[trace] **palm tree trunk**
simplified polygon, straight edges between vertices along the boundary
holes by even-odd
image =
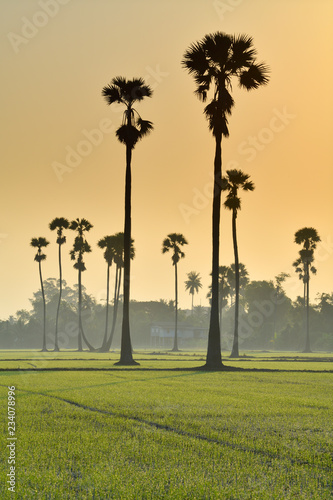
[[[120,360],[115,365],[128,365],[139,364],[133,360],[130,334],[129,311],[130,289],[130,260],[131,238],[131,165],[132,149],[130,145],[126,145],[126,165],[125,188],[125,213],[124,236],[124,277],[123,296],[123,313]]]
[[[239,357],[239,349],[238,332],[239,310],[239,266],[238,247],[237,243],[236,222],[237,214],[236,210],[233,210],[232,221],[232,227],[233,241],[235,264],[235,314],[234,333],[233,348],[230,357]]]
[[[212,222],[212,291],[210,322],[208,337],[208,345],[206,361],[204,368],[214,370],[218,370],[223,367],[221,353],[220,329],[219,324],[219,308],[218,289],[219,285],[218,281],[219,275],[219,249],[220,227],[221,188],[222,174],[222,151],[221,149],[222,135],[221,133],[216,136],[216,147],[214,165],[214,188],[213,199]]]
[[[114,302],[113,317],[111,330],[110,335],[105,347],[105,352],[108,352],[110,350],[115,330],[118,309],[119,299],[120,290],[121,278],[121,267],[117,266],[116,273],[115,287],[114,294]]]
[[[173,352],[177,352],[179,351],[178,346],[178,298],[178,284],[177,267],[177,263],[175,263],[175,326],[174,345],[172,350]]]
[[[220,338],[222,338],[222,319],[223,301],[223,292],[224,278],[222,278],[221,289],[221,294],[219,294],[219,312],[220,330]]]
[[[277,315],[277,303],[279,290],[279,286],[277,286],[275,290],[274,299],[274,307],[273,326],[273,330],[272,341],[274,341],[276,333]]]
[[[59,287],[59,297],[56,316],[55,338],[55,346],[54,351],[58,352],[59,351],[58,338],[58,322],[60,309],[62,293],[62,275],[61,254],[61,244],[59,244],[58,254],[59,262],[59,282],[60,280]]]
[[[108,263],[107,266],[107,289],[106,308],[106,315],[105,330],[104,337],[101,349],[100,348],[100,353],[102,350],[103,352],[106,347],[108,331],[108,324],[109,304],[109,283],[110,267]]]
[[[81,352],[83,351],[82,342],[82,331],[83,333],[82,324],[81,312],[82,306],[82,290],[81,275],[81,271],[79,268],[78,273],[78,317],[79,321],[78,338],[78,351]]]
[[[39,263],[39,273],[40,277],[41,287],[43,302],[43,345],[42,350],[43,352],[47,351],[46,344],[46,305],[44,289],[42,277],[41,262],[40,260]]]
[[[313,352],[311,350],[310,343],[309,322],[309,266],[307,262],[306,275],[306,340],[304,352],[307,353]]]

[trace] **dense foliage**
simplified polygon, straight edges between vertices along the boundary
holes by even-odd
[[[240,349],[277,350],[301,350],[304,346],[304,298],[299,297],[293,302],[280,287],[278,294],[272,281],[250,281],[241,288],[239,330]],[[31,301],[31,311],[19,310],[15,315],[0,323],[0,345],[1,349],[16,348],[41,348],[43,331],[43,304],[41,290],[33,294]],[[162,324],[174,325],[174,301],[161,300],[146,302],[131,301],[131,328],[133,332],[133,347],[151,347],[151,326]],[[333,350],[333,294],[321,294],[310,308],[310,331],[313,350]],[[59,348],[77,348],[77,284],[70,288],[64,280],[63,285],[61,310],[59,318]],[[94,347],[98,348],[102,345],[105,326],[105,305],[100,304],[83,288],[82,308],[82,321],[88,338]],[[180,339],[180,349],[199,347],[205,349],[207,345],[207,333],[209,322],[209,308],[197,306],[192,311],[179,309],[179,325],[202,329],[202,339],[190,340]],[[59,294],[59,284],[57,279],[51,278],[44,281],[47,313],[47,348],[54,348],[54,327]],[[234,316],[234,294],[230,293],[223,308],[221,336],[223,350],[231,349],[233,336]],[[113,348],[120,348],[120,329],[122,301],[120,306],[115,332]],[[114,315],[112,303],[110,309],[110,316]]]

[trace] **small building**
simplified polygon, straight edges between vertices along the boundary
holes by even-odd
[[[161,323],[152,324],[150,330],[150,344],[151,348],[172,348],[175,334],[175,324],[171,322],[159,322]],[[207,339],[207,329],[186,325],[180,323],[177,327],[178,347],[191,347],[190,344],[194,345],[201,340]]]

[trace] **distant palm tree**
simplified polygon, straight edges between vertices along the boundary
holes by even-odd
[[[218,293],[219,299],[219,317],[221,332],[222,334],[222,312],[223,308],[228,302],[228,298],[231,293],[231,282],[233,274],[232,269],[228,266],[219,266],[219,295]],[[212,284],[209,287],[209,292],[207,293],[207,297],[211,303],[212,291]]]
[[[107,264],[107,286],[106,309],[106,318],[104,338],[103,342],[103,346],[106,344],[108,335],[108,325],[109,303],[109,286],[110,268],[114,259],[114,249],[113,244],[114,240],[114,236],[106,236],[99,240],[97,244],[101,249],[105,249],[104,254],[103,254]]]
[[[242,291],[246,286],[249,282],[249,275],[246,267],[244,263],[239,262],[239,291],[241,295]],[[230,266],[230,270],[228,274],[228,277],[230,288],[231,305],[235,304],[234,303],[235,289],[236,288],[235,283],[235,277],[236,273],[235,269],[235,265],[233,262]]]
[[[311,265],[314,260],[314,252],[317,242],[321,241],[321,240],[315,228],[310,227],[306,227],[299,230],[295,233],[295,243],[299,244],[303,244],[303,248],[299,251],[300,257],[293,264],[296,268],[296,272],[299,272],[300,276],[304,284],[304,296],[306,307],[306,337],[305,348],[303,352],[307,353],[311,352],[310,342],[309,321],[309,292],[310,270],[314,275],[316,272],[316,268],[312,265]]]
[[[34,259],[39,265],[39,272],[41,288],[42,295],[43,301],[43,345],[42,350],[43,352],[47,351],[46,344],[46,305],[44,289],[42,275],[41,262],[46,259],[46,255],[42,253],[42,249],[49,245],[49,241],[47,241],[43,236],[38,238],[32,238],[30,245],[35,248],[37,248],[37,252]]]
[[[50,231],[57,230],[57,239],[56,241],[58,245],[59,272],[59,296],[57,310],[56,315],[55,338],[55,346],[54,351],[59,351],[58,338],[58,323],[62,294],[62,274],[61,251],[61,247],[66,241],[66,236],[63,235],[63,230],[68,229],[69,225],[69,221],[67,219],[60,217],[62,218],[57,218],[53,219],[49,225]]]
[[[232,210],[232,227],[233,243],[235,263],[235,314],[234,337],[232,352],[230,357],[239,357],[238,327],[239,313],[239,265],[238,248],[236,226],[237,213],[241,208],[241,200],[238,194],[239,189],[246,191],[254,191],[254,185],[252,181],[249,181],[249,175],[245,174],[240,170],[232,169],[234,170],[227,170],[227,176],[223,177],[222,182],[223,180],[222,191],[228,191],[226,202],[225,200],[224,205],[227,209]]]
[[[84,254],[91,252],[91,248],[86,239],[84,233],[89,231],[93,226],[89,221],[83,218],[81,219],[77,218],[76,220],[71,221],[69,228],[77,233],[74,241],[73,248],[70,252],[71,259],[76,261],[73,267],[78,270],[78,328],[79,326],[78,335],[78,351],[83,351],[82,338],[91,351],[95,350],[92,345],[88,341],[83,330],[82,319],[82,273],[87,269],[83,260]]]
[[[106,322],[104,338],[103,343],[100,349],[100,352],[108,352],[110,349],[115,329],[120,294],[121,272],[124,265],[123,259],[124,247],[124,235],[121,231],[113,235],[105,237],[98,242],[98,246],[101,248],[105,248],[104,256],[107,263],[107,289]],[[115,284],[114,288],[113,311],[113,320],[110,334],[108,337],[108,326],[109,292],[109,271],[113,261],[116,266]],[[131,259],[134,259],[135,251],[133,244],[134,242],[132,238],[131,245]]]
[[[188,290],[190,294],[191,296],[192,294],[192,303],[191,308],[193,314],[193,303],[194,293],[198,293],[199,289],[202,288],[201,278],[199,274],[193,271],[186,274],[188,278],[185,282],[185,288],[186,292]]]
[[[212,292],[211,311],[207,355],[205,368],[216,370],[223,369],[221,354],[221,347],[219,321],[219,301],[218,297],[219,281],[219,246],[222,168],[222,137],[229,137],[228,122],[228,117],[231,113],[234,103],[231,93],[232,87],[232,78],[236,77],[240,86],[248,90],[257,88],[268,83],[268,68],[263,64],[257,64],[255,59],[256,53],[252,43],[252,38],[246,35],[232,36],[221,32],[217,32],[205,36],[201,41],[193,43],[185,53],[182,64],[193,76],[197,86],[195,92],[199,99],[206,102],[209,91],[213,88],[213,95],[211,100],[204,110],[211,131],[215,139],[214,181],[212,230]]]
[[[126,146],[126,164],[125,187],[125,214],[124,237],[124,276],[123,307],[123,315],[121,345],[121,352],[120,361],[116,364],[123,365],[128,365],[139,364],[133,360],[130,334],[129,313],[130,291],[130,264],[131,242],[131,166],[132,152],[137,142],[147,135],[153,128],[152,122],[142,119],[133,106],[136,102],[140,102],[146,97],[152,97],[152,89],[146,84],[142,78],[129,80],[122,77],[117,77],[112,79],[111,83],[103,88],[102,94],[105,98],[108,104],[121,103],[126,107],[123,116],[123,124],[117,129],[116,134],[118,140]]]
[[[179,233],[170,233],[164,240],[162,246],[162,253],[172,251],[172,262],[175,269],[175,328],[174,345],[172,351],[179,351],[178,346],[178,335],[177,331],[178,323],[178,284],[177,265],[180,259],[185,257],[185,253],[181,249],[180,247],[188,243],[183,235]]]
[[[290,274],[283,272],[282,272],[276,276],[274,286],[275,284],[275,292],[274,311],[273,332],[273,337],[275,336],[277,328],[276,329],[277,319],[277,305],[278,301],[281,291],[283,291],[282,286],[282,285],[290,275]]]

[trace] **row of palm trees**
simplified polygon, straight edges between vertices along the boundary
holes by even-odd
[[[215,141],[213,205],[212,210],[212,276],[210,321],[206,362],[203,368],[209,370],[223,370],[221,351],[219,313],[219,267],[221,191],[229,191],[224,205],[232,211],[233,242],[236,270],[238,261],[238,253],[236,229],[236,219],[240,206],[239,189],[253,190],[254,186],[248,175],[238,170],[230,170],[222,177],[222,138],[229,137],[228,118],[233,110],[232,83],[235,78],[241,88],[248,90],[255,89],[267,84],[269,69],[265,64],[256,62],[256,53],[252,38],[246,35],[238,36],[217,32],[205,36],[202,40],[192,43],[184,54],[182,65],[194,78],[196,87],[195,94],[204,104],[209,100],[204,109],[204,113]],[[116,130],[117,139],[126,147],[125,192],[124,255],[123,305],[120,365],[130,365],[137,364],[132,355],[129,318],[131,242],[131,196],[132,182],[131,175],[132,153],[138,142],[152,131],[153,125],[150,121],[142,119],[134,106],[145,98],[152,97],[152,90],[141,77],[128,80],[123,77],[114,77],[109,85],[103,87],[102,94],[109,106],[118,103],[124,106],[122,125]],[[80,251],[89,251],[89,245],[84,246],[79,250],[74,250],[72,258],[76,260],[77,270],[82,271],[83,265],[80,259]],[[235,310],[235,329],[233,353],[238,352],[238,314],[236,305]],[[163,252],[173,250],[178,243],[173,241],[170,234],[163,244]],[[177,265],[182,251],[173,254],[173,264],[175,268],[175,280],[177,283]],[[236,289],[239,288],[239,268],[236,272]],[[77,247],[83,242],[83,237],[78,234]]]
[[[100,352],[109,352],[115,331],[119,301],[122,270],[123,266],[124,238],[123,233],[119,232],[111,236],[106,236],[98,241],[97,246],[104,250],[104,256],[107,266],[107,287],[105,331]],[[62,275],[61,246],[67,241],[63,231],[68,228],[77,231],[77,235],[74,241],[73,248],[70,252],[71,258],[75,261],[74,266],[78,271],[78,286],[79,294],[78,316],[79,324],[78,349],[82,352],[82,338],[90,350],[95,350],[87,340],[83,330],[81,314],[82,294],[82,283],[81,274],[86,268],[83,259],[84,252],[90,252],[91,248],[84,236],[84,232],[90,230],[93,226],[85,219],[77,219],[71,222],[64,218],[56,218],[49,225],[50,230],[57,230],[57,243],[59,247],[59,295],[56,316],[55,339],[55,351],[59,351],[58,340],[58,323],[63,284]],[[235,263],[230,266],[219,266],[219,319],[221,323],[222,309],[229,295],[235,295],[234,306],[235,316],[234,339],[231,357],[239,357],[238,337],[239,297],[240,287],[244,287],[249,281],[247,270],[244,265],[235,258]],[[315,228],[303,228],[295,233],[295,242],[304,246],[299,253],[299,257],[293,264],[304,284],[304,303],[306,310],[306,340],[304,352],[311,352],[309,332],[309,287],[310,271],[315,274],[317,269],[312,265],[314,258],[314,250],[320,238]],[[178,351],[178,280],[177,265],[180,259],[186,256],[181,248],[188,243],[184,236],[178,233],[171,233],[164,240],[162,246],[162,253],[172,251],[172,263],[175,269],[175,330],[173,351]],[[39,271],[43,301],[44,326],[43,343],[43,350],[46,350],[45,331],[46,316],[45,311],[46,306],[41,266],[41,262],[47,257],[41,250],[50,243],[44,237],[39,238],[32,238],[31,245],[38,248],[34,259],[39,263]],[[192,296],[192,312],[194,294],[202,287],[200,274],[192,271],[186,275],[185,288]],[[116,267],[113,304],[114,304],[112,326],[109,334],[108,328],[109,318],[110,288],[110,267],[114,261]],[[276,278],[276,292],[278,296],[283,283],[290,275],[286,273],[280,273]],[[135,257],[134,240],[131,244],[131,260]],[[233,211],[240,208],[240,199],[237,205],[234,200],[232,205]],[[233,230],[236,237],[235,216],[233,212]],[[235,236],[235,255],[238,255],[237,240]],[[211,285],[207,298],[211,299]],[[230,203],[230,197],[225,203]]]
[[[252,38],[246,35],[232,36],[219,31],[205,36],[201,41],[191,44],[184,54],[182,65],[194,78],[196,86],[195,93],[201,101],[206,102],[209,95],[210,102],[203,109],[215,141],[214,178],[212,225],[212,291],[210,321],[205,369],[224,370],[221,355],[218,285],[219,267],[220,223],[221,191],[226,184],[222,179],[222,137],[229,137],[228,120],[235,102],[231,95],[233,78],[237,79],[240,87],[251,90],[268,83],[268,68],[264,64],[256,62],[256,53]],[[142,119],[133,105],[152,95],[152,90],[141,77],[128,80],[122,77],[112,78],[111,83],[103,88],[102,94],[109,106],[115,103],[124,104],[123,122],[116,132],[117,139],[126,146],[125,195],[123,311],[120,360],[118,364],[125,365],[137,364],[132,355],[129,318],[130,282],[131,214],[131,171],[132,153],[137,143],[153,130],[152,122]],[[84,266],[82,259],[83,253],[89,251],[89,245],[79,245],[83,240],[83,235],[77,234],[77,249],[73,250],[72,259],[77,259],[76,264],[80,276]],[[235,260],[238,256],[235,243],[236,235],[235,223],[239,206],[232,204],[229,197],[228,206],[233,212],[233,231]],[[243,178],[247,176],[239,171],[234,171],[234,177]],[[227,173],[231,185],[232,170]],[[244,184],[248,181],[248,176],[242,185],[245,190]],[[237,196],[237,190],[232,193]]]

